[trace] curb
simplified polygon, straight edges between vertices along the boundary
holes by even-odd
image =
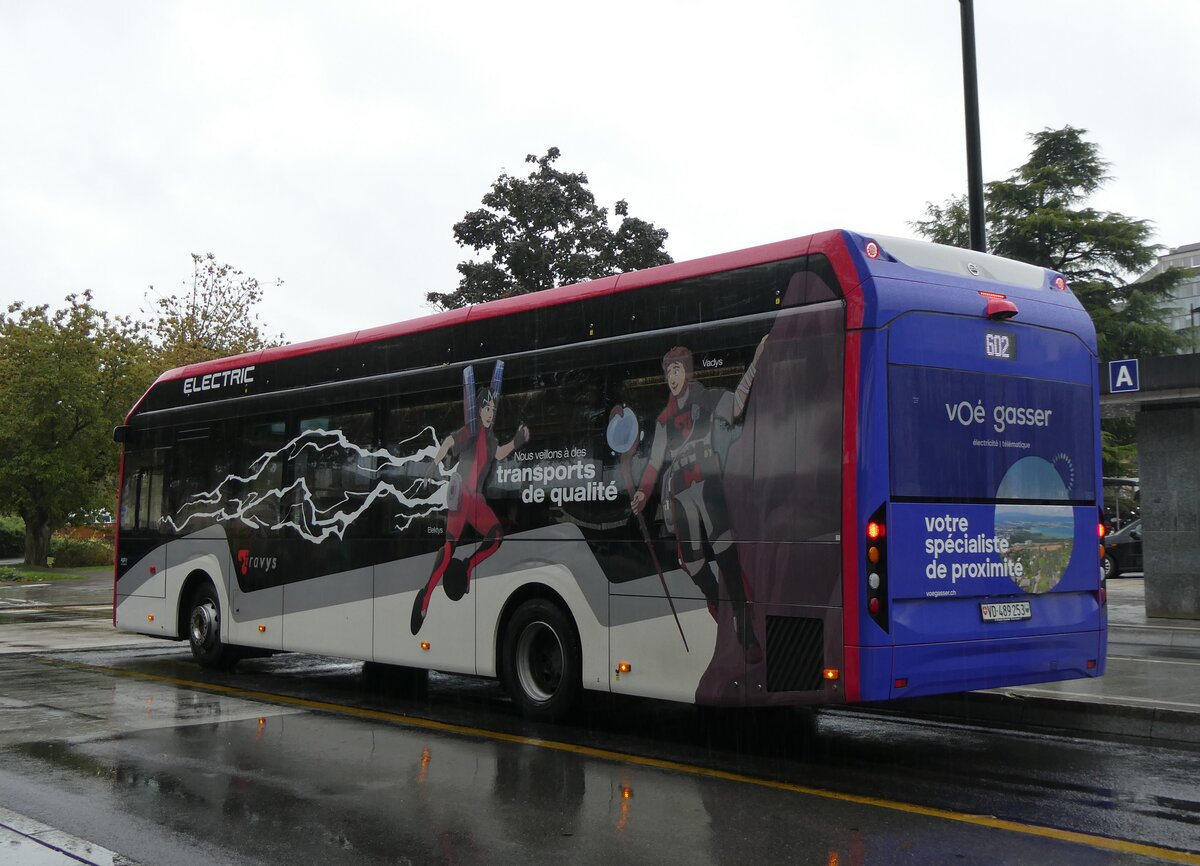
[[[1200,649],[1200,627],[1172,627],[1152,625],[1114,625],[1110,623],[1108,635],[1109,644],[1121,644],[1147,646],[1166,648],[1177,648]]]
[[[860,708],[883,714],[916,715],[939,719],[1017,728],[1031,728],[1127,738],[1164,743],[1200,745],[1200,713],[1161,708],[1044,698],[1008,692],[971,692],[963,694],[897,700],[885,705],[860,705]]]
[[[25,855],[29,855],[29,862],[70,866],[85,864],[89,866],[139,866],[138,862],[88,841],[71,835],[16,812],[0,807],[0,838],[4,838],[5,846],[8,852],[21,858],[18,862],[26,862]]]

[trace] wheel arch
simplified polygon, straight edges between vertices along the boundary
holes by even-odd
[[[221,605],[222,610],[228,610],[228,599],[224,589],[223,582],[213,577],[206,568],[196,567],[191,569],[183,581],[177,599],[176,624],[176,636],[182,639],[187,639],[188,633],[191,601],[197,590],[206,582],[213,586]],[[221,626],[223,632],[226,628],[225,619],[223,616]]]
[[[533,582],[522,585],[511,593],[504,603],[499,616],[492,649],[493,660],[497,677],[503,681],[503,672],[502,655],[506,636],[512,616],[527,601],[540,598],[553,603],[561,609],[569,620],[579,646],[581,663],[586,650],[580,631],[578,619],[571,606],[558,591],[544,583]],[[587,665],[580,665],[585,670]]]

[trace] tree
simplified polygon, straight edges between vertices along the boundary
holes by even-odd
[[[525,161],[538,167],[524,179],[502,173],[482,200],[483,208],[467,213],[453,228],[457,243],[478,253],[491,251],[486,261],[463,261],[456,266],[461,276],[458,288],[452,293],[428,292],[427,301],[440,308],[448,309],[673,262],[663,248],[669,232],[641,219],[629,216],[627,201],[618,201],[613,210],[622,220],[615,232],[609,226],[607,209],[597,206],[585,173],[566,173],[553,167],[561,152],[553,146],[543,156],[527,155]]]
[[[989,252],[1062,272],[1096,326],[1100,356],[1107,359],[1168,354],[1186,345],[1186,337],[1168,328],[1163,300],[1187,273],[1175,268],[1138,283],[1129,280],[1153,264],[1161,247],[1150,243],[1151,222],[1085,206],[1085,201],[1111,179],[1097,145],[1084,139],[1085,130],[1068,126],[1029,134],[1033,145],[1029,160],[1007,179],[987,184],[985,215]],[[911,224],[919,233],[935,242],[969,248],[968,208],[965,196],[956,196],[941,205],[927,203],[925,219]]]
[[[1189,271],[1174,268],[1137,283],[1128,280],[1152,265],[1161,247],[1148,242],[1153,228],[1150,222],[1085,206],[1085,201],[1111,179],[1097,145],[1084,139],[1086,131],[1069,126],[1029,134],[1033,145],[1029,160],[1007,179],[987,184],[985,215],[989,246],[992,253],[1062,272],[1094,322],[1101,359],[1115,359],[1169,354],[1187,344],[1187,336],[1169,329],[1164,300]],[[965,196],[957,196],[939,206],[927,202],[926,219],[911,225],[931,241],[969,248],[968,204]],[[1130,418],[1105,419],[1102,440],[1104,473],[1111,476],[1136,476],[1135,428]]]
[[[190,286],[186,280],[182,294],[156,298],[152,303],[153,333],[163,368],[171,368],[255,350],[282,343],[282,335],[264,335],[255,309],[265,296],[257,278],[243,276],[243,272],[228,264],[218,262],[211,252],[204,255],[192,254],[193,270]],[[282,286],[283,280],[276,279],[275,287]]]
[[[92,295],[68,295],[65,308],[51,312],[48,304],[31,308],[15,302],[0,318],[0,454],[0,512],[19,514],[25,525],[25,563],[46,566],[52,530],[65,524],[71,515],[99,508],[113,509],[118,455],[110,434],[152,379],[151,349],[146,327],[127,318],[113,318],[92,306]]]

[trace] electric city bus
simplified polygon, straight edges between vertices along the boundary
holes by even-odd
[[[1093,324],[1059,273],[983,254],[915,241],[834,231],[444,312],[407,322],[172,370],[159,377],[115,432],[123,451],[115,577],[115,624],[122,629],[188,642],[201,666],[226,667],[247,656],[293,651],[357,659],[383,666],[499,677],[527,717],[561,719],[586,689],[721,706],[862,702],[1102,675],[1108,626],[1100,546],[1098,364]]]

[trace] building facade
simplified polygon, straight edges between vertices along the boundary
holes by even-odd
[[[1157,263],[1138,280],[1146,280],[1172,267],[1195,269],[1193,273],[1179,284],[1165,305],[1171,311],[1167,323],[1172,330],[1180,331],[1193,327],[1191,348],[1181,352],[1200,352],[1200,306],[1200,243],[1193,243],[1176,248],[1159,257]]]

